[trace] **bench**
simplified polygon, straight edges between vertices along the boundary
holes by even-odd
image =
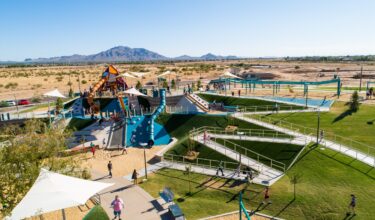
[[[172,204],[168,206],[168,209],[172,216],[174,220],[185,220],[184,214],[181,209],[178,205],[173,203],[174,196],[174,195],[170,188],[166,187],[160,192],[159,193],[160,197],[167,203],[172,203]]]

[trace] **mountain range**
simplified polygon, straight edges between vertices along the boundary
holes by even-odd
[[[209,53],[201,56],[200,57],[196,57],[185,55],[173,58],[164,56],[155,52],[142,48],[132,48],[124,46],[118,46],[112,48],[105,51],[100,52],[96,54],[88,55],[80,55],[76,54],[69,56],[65,56],[53,57],[49,58],[25,59],[25,62],[38,63],[50,63],[87,62],[105,62],[138,61],[151,61],[174,60],[216,60],[239,59],[235,56],[220,56]]]

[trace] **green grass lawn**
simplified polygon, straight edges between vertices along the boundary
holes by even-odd
[[[254,141],[232,140],[228,140],[245,148],[255,152],[272,159],[285,164],[286,169],[304,146],[291,144],[282,143],[278,143],[260,142]],[[270,165],[270,160],[260,157],[260,161],[266,165]],[[257,159],[257,154],[248,151],[247,157],[248,156],[254,159]],[[242,154],[246,154],[244,149],[238,149],[237,151]],[[224,144],[224,140],[222,139],[215,140],[219,143]]]
[[[89,212],[83,219],[84,220],[108,220],[110,219],[104,210],[100,205],[97,205],[93,207]]]
[[[344,219],[347,207],[350,200],[350,194],[355,194],[357,198],[357,215],[354,219],[375,219],[374,199],[375,195],[375,170],[362,163],[327,149],[323,150],[316,148],[310,151],[306,150],[298,161],[287,173],[284,177],[272,186],[270,192],[272,204],[265,207],[260,207],[260,212],[287,219]],[[158,192],[166,186],[170,187],[175,194],[176,202],[182,209],[188,219],[195,219],[223,213],[238,210],[238,192],[245,188],[244,201],[247,209],[257,209],[263,198],[263,187],[258,185],[247,186],[238,182],[215,179],[208,182],[210,177],[197,174],[191,174],[191,183],[192,194],[188,196],[189,188],[188,176],[180,171],[166,169],[150,175],[148,182],[139,185],[155,197],[158,197]],[[297,193],[297,198],[293,201],[293,187],[290,181],[290,177],[297,173],[301,175],[300,182],[296,185]]]
[[[200,97],[211,103],[215,101],[217,103],[222,103],[227,106],[251,107],[268,106],[274,106],[275,102],[260,100],[256,99],[232,97],[228,96],[222,96],[207,94],[198,94]],[[280,110],[286,109],[290,109],[290,106],[293,106],[293,109],[303,109],[304,107],[292,105],[288,104],[278,103]]]
[[[358,112],[350,114],[347,113],[348,106],[343,102],[335,102],[330,112],[324,112],[320,113],[320,127],[327,133],[326,137],[329,138],[329,132],[364,143],[365,144],[375,147],[375,107],[370,105],[361,105]],[[296,124],[311,128],[311,132],[315,135],[317,124],[317,113],[287,113],[283,114],[274,114],[262,117],[268,117],[277,120],[287,121]],[[365,152],[367,152],[367,148],[360,145],[352,144]],[[344,144],[351,145],[348,141],[339,139],[335,140]],[[375,149],[369,153],[375,156]]]

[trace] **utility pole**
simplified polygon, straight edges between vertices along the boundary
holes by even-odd
[[[363,74],[362,76],[363,69],[363,65],[361,65],[360,78],[359,92],[360,90],[361,92],[362,86],[362,78]]]

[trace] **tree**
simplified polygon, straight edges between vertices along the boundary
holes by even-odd
[[[136,88],[137,89],[141,89],[142,87],[142,85],[140,81],[137,81]]]
[[[196,91],[196,87],[195,83],[192,83],[192,88],[191,86],[192,90],[192,91]]]
[[[201,80],[199,79],[197,83],[197,87],[198,91],[200,87],[201,89],[202,84],[201,86]]]
[[[72,98],[73,98],[74,94],[74,92],[72,88],[70,88],[69,91],[69,97]]]
[[[42,167],[52,171],[67,175],[81,177],[85,174],[88,179],[87,170],[85,172],[80,166],[80,160],[62,154],[66,148],[66,139],[71,136],[71,131],[65,131],[60,127],[50,127],[40,120],[34,119],[26,122],[25,127],[13,126],[6,127],[0,132],[10,143],[0,149],[0,202],[3,207],[2,212],[3,217],[9,213],[23,197],[34,183]]]
[[[188,176],[189,191],[187,194],[187,195],[191,195],[191,180],[190,176],[191,172],[191,165],[187,165],[186,167],[185,165],[185,170],[184,174]]]
[[[171,84],[172,89],[176,89],[176,84],[174,79],[172,79]]]
[[[64,106],[62,98],[58,97],[60,98],[57,98],[56,103],[56,112],[59,113],[60,111],[61,110],[62,110]]]
[[[165,88],[169,87],[168,86],[168,85],[167,81],[163,81],[162,87]]]
[[[293,184],[294,200],[296,199],[296,185],[301,182],[302,175],[300,174],[292,174],[290,178],[290,183]]]
[[[358,92],[356,91],[354,91],[351,97],[350,105],[349,106],[349,110],[352,112],[357,112],[357,111],[359,108],[359,99]]]

